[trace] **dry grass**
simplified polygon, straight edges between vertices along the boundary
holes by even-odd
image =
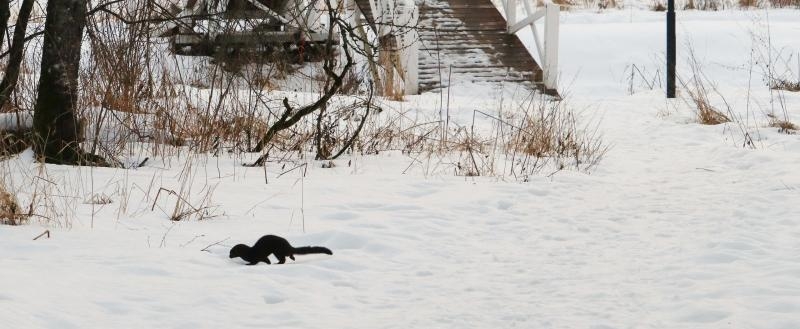
[[[84,201],[84,204],[103,205],[105,205],[113,203],[113,201],[110,196],[103,194],[96,194],[98,193],[94,194],[89,198]]]
[[[562,101],[557,102],[541,102],[534,108],[526,113],[516,124],[518,129],[514,130],[508,143],[508,152],[512,154],[520,154],[526,159],[530,159],[522,165],[530,169],[537,169],[542,168],[550,161],[555,164],[557,170],[572,168],[579,170],[588,170],[598,164],[608,150],[608,146],[604,144],[596,129],[592,129],[579,125],[576,113]]]
[[[575,5],[575,2],[570,0],[553,0],[552,2],[555,4],[559,5],[562,9],[567,9]]]
[[[663,12],[667,10],[667,8],[662,1],[655,1],[651,4],[650,8],[652,11]]]
[[[621,1],[613,0],[599,0],[597,3],[598,8],[601,9],[605,9],[622,8],[622,3]]]
[[[696,118],[698,123],[706,125],[716,125],[732,121],[726,115],[712,106],[709,102],[706,95],[701,92],[695,91],[696,92],[689,91],[690,96],[696,107]]]
[[[730,117],[713,106],[709,100],[710,91],[716,91],[712,82],[704,74],[700,65],[695,56],[693,48],[689,45],[689,65],[692,75],[687,82],[679,77],[679,80],[689,97],[690,103],[695,112],[696,121],[701,124],[708,125],[716,125],[733,121]],[[710,89],[707,85],[711,85]]]
[[[768,0],[769,4],[774,8],[786,8],[791,7],[800,8],[800,0]]]
[[[27,223],[29,216],[23,214],[15,196],[6,190],[6,188],[0,183],[0,224],[7,225],[21,225]]]
[[[722,9],[724,9],[725,5],[723,1],[717,0],[688,0],[685,4],[683,8],[685,10],[693,10],[712,11],[716,11]]]
[[[30,143],[27,134],[29,133],[26,131],[13,130],[15,131],[0,131],[0,159],[17,154],[21,152],[30,147]]]
[[[800,92],[800,81],[791,81],[783,79],[773,79],[770,84],[770,88],[777,90],[783,90],[793,92]]]
[[[738,0],[739,7],[742,8],[749,8],[758,7],[759,3],[759,0]]]
[[[796,134],[799,130],[797,125],[785,119],[779,119],[776,115],[772,114],[767,114],[770,120],[768,126],[773,128],[777,128],[780,133],[791,134]]]
[[[516,99],[511,107],[505,106],[495,114],[474,110],[473,126],[465,127],[452,123],[456,129],[445,129],[445,140],[432,139],[427,142],[429,151],[421,153],[429,155],[414,157],[415,162],[442,171],[442,164],[447,163],[452,165],[454,174],[466,177],[482,176],[497,177],[506,177],[521,181],[526,181],[544,171],[551,173],[563,170],[589,171],[601,161],[609,148],[603,141],[596,127],[582,125],[578,115],[564,100],[557,101],[543,95],[538,95],[518,103]],[[428,136],[440,136],[441,131],[436,131]],[[475,127],[475,121],[484,121],[482,125]]]
[[[704,77],[700,75],[696,73],[692,80],[692,84],[688,86],[684,84],[685,89],[694,107],[697,122],[706,125],[716,125],[732,121],[727,115],[720,111],[711,104],[708,98],[709,93],[703,81]]]
[[[87,34],[91,43],[91,65],[83,71],[82,81],[87,88],[83,99],[91,105],[101,105],[119,111],[131,113],[142,113],[146,111],[143,100],[152,99],[157,88],[152,69],[156,67],[154,60],[157,56],[153,43],[148,42],[150,27],[145,24],[125,24],[111,19],[105,14],[99,14],[91,17],[87,26]],[[148,16],[141,11],[120,9],[124,17],[130,20],[144,19]]]

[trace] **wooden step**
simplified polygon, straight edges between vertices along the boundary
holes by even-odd
[[[542,76],[541,68],[517,36],[508,34],[506,22],[491,0],[416,0],[419,7],[419,20],[418,27],[420,44],[419,59],[419,82],[420,91],[430,91],[449,86],[451,81],[503,83],[508,82],[522,83],[536,89]],[[369,0],[354,0],[370,25],[374,28],[374,19]]]
[[[542,77],[541,69],[518,37],[507,33],[507,23],[490,0],[418,0],[420,17],[419,26],[419,35],[421,43],[419,55],[419,75],[421,91],[428,91],[447,86],[458,81],[471,82],[489,82],[493,83],[514,82],[526,84],[534,88],[537,84],[532,81]]]
[[[368,23],[374,30],[374,25],[375,23],[370,4],[370,0],[355,0],[356,5],[361,12],[365,17],[365,19]]]

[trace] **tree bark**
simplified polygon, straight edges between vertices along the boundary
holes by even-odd
[[[48,1],[45,25],[39,89],[34,115],[34,149],[38,157],[48,163],[65,164],[86,164],[79,146],[79,132],[80,126],[76,117],[78,72],[80,62],[82,38],[86,22],[87,0],[60,0],[58,1]]]
[[[0,27],[2,27],[2,30],[0,30],[0,48],[1,50],[8,26],[8,22],[10,17],[10,1],[1,1],[0,8]]]
[[[9,51],[10,57],[3,80],[0,83],[0,110],[6,105],[17,84],[20,72],[20,68],[24,58],[24,49],[27,27],[31,13],[35,0],[23,0],[16,23],[13,38],[10,42]],[[2,44],[2,38],[0,38],[0,44]]]

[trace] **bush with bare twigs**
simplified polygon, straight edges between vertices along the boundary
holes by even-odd
[[[509,153],[520,155],[524,161],[518,163],[530,169],[537,169],[550,161],[554,162],[556,171],[571,168],[579,170],[588,170],[597,165],[609,148],[602,140],[596,129],[581,125],[574,111],[573,111],[564,100],[556,102],[541,102],[533,109],[525,112],[523,116],[514,124],[518,128],[513,130],[508,145]]]
[[[524,181],[543,171],[554,172],[565,170],[589,171],[601,161],[609,148],[603,141],[596,127],[582,123],[575,111],[563,100],[556,101],[544,96],[519,105],[513,111],[499,110],[497,115],[475,109],[472,126],[464,127],[454,123],[456,129],[446,129],[446,137],[442,140],[434,138],[428,141],[428,147],[422,147],[420,152],[428,158],[437,158],[437,161],[422,161],[423,156],[415,156],[415,161],[421,164],[433,162],[439,163],[450,162],[455,166],[453,170],[456,175],[471,177],[475,176],[508,177]],[[476,127],[476,119],[491,122],[491,128],[484,125]],[[436,137],[436,132],[426,135]],[[446,160],[455,155],[454,161]]]

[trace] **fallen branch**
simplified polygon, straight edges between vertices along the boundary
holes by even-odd
[[[373,95],[373,85],[370,81],[369,88],[369,94],[368,99],[366,103],[366,111],[359,125],[354,133],[348,141],[347,141],[339,152],[330,158],[330,160],[334,160],[341,156],[349,148],[350,148],[355,141],[359,136],[361,131],[365,124],[370,113],[371,106]]]
[[[224,239],[209,245],[199,251],[203,251],[210,252],[208,249],[214,246],[219,245],[224,242],[230,239],[230,237],[228,237]]]
[[[201,237],[205,237],[205,234],[200,234],[202,235],[195,235],[192,239],[185,243],[180,246],[180,247],[184,247],[193,242],[198,238]]]
[[[33,237],[33,242],[34,241],[46,235],[46,238],[50,239],[50,232],[49,230],[45,230],[44,232],[34,238]]]
[[[159,198],[161,192],[164,191],[175,196],[186,204],[190,207],[191,207],[194,212],[199,212],[203,208],[199,209],[195,207],[180,195],[174,191],[161,187],[163,188],[159,188],[159,190],[150,211],[154,211],[154,209]]]
[[[297,169],[307,167],[307,163],[303,163],[303,164],[297,166],[283,172],[276,176],[276,179],[279,178],[284,175]],[[303,176],[305,176],[305,172],[304,171]]]

